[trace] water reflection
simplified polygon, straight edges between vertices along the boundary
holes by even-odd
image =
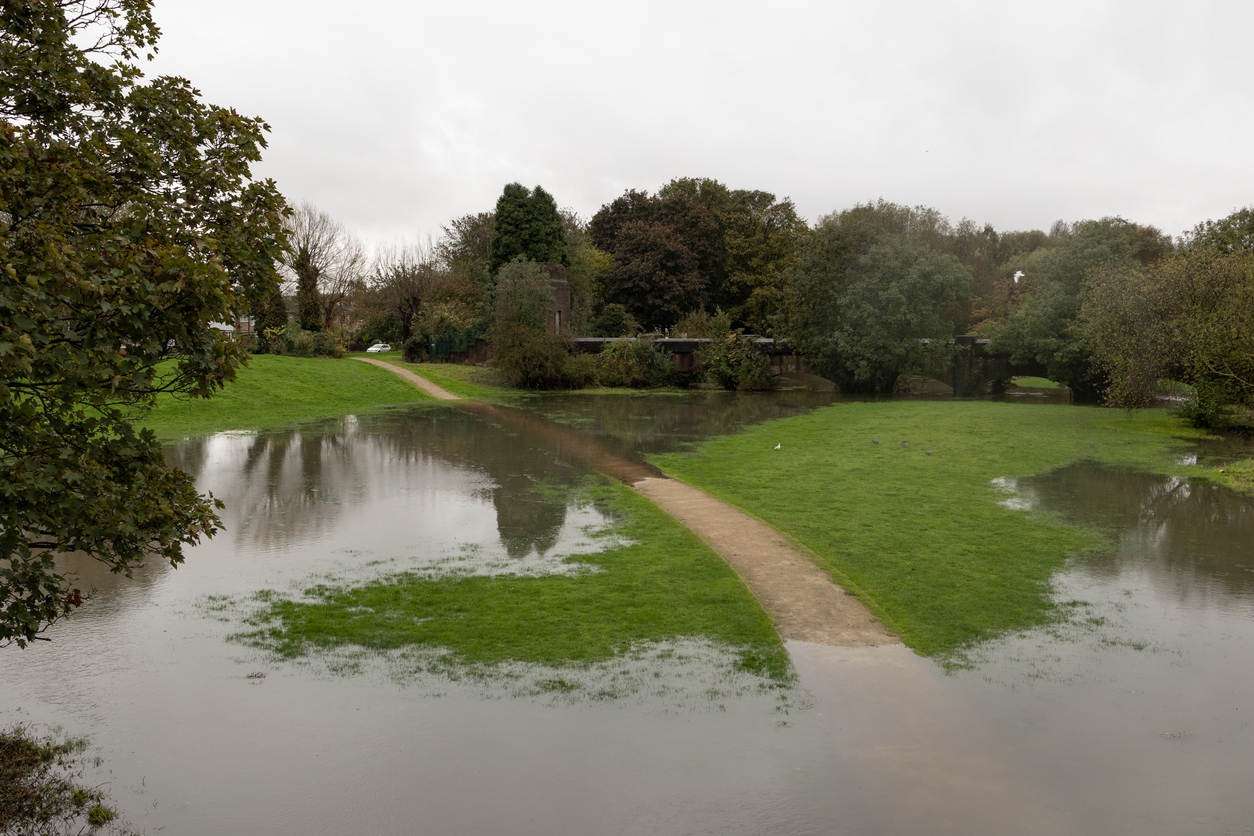
[[[220,434],[207,438],[186,440],[166,448],[168,463],[187,472],[226,503],[226,534],[237,547],[284,549],[321,540],[345,524],[344,517],[358,515],[384,495],[410,490],[416,475],[436,491],[460,492],[469,485],[469,493],[489,502],[495,508],[499,536],[511,557],[524,557],[534,552],[544,555],[553,549],[566,522],[569,489],[584,471],[573,468],[571,458],[511,433],[488,415],[470,411],[423,408],[365,418],[350,417],[278,432]],[[404,528],[404,518],[392,522]]]
[[[1209,598],[1220,606],[1228,599],[1247,600],[1254,595],[1254,508],[1248,498],[1212,483],[1151,474],[1087,461],[1036,476],[1004,481],[1027,507],[1058,513],[1068,522],[1108,531],[1117,537],[1116,546],[1082,558],[1076,569],[1111,578],[1128,571],[1148,573],[1154,586],[1172,593],[1179,601],[1196,603]]]
[[[594,437],[608,449],[620,455],[635,457],[646,454],[669,452],[710,437],[738,432],[751,425],[800,414],[841,400],[833,393],[797,389],[770,393],[700,392],[681,394],[599,395],[550,395],[523,401],[527,411]]]
[[[990,647],[980,668],[945,676],[904,648],[791,648],[810,699],[786,716],[762,695],[711,693],[726,682],[722,669],[685,647],[659,649],[647,664],[619,659],[595,673],[619,688],[625,677],[637,684],[640,700],[545,705],[452,681],[401,687],[402,676],[335,677],[252,657],[225,638],[239,623],[207,620],[198,600],[307,586],[311,578],[392,555],[430,557],[434,566],[469,544],[517,567],[533,555],[574,545],[593,513],[566,503],[564,495],[593,465],[645,473],[633,457],[832,402],[830,394],[561,396],[534,401],[527,408],[580,428],[576,435],[514,409],[422,407],[274,433],[222,435],[168,447],[169,460],[227,501],[225,534],[195,548],[177,573],[155,563],[126,583],[85,562],[84,578],[102,588],[100,599],[57,627],[53,644],[0,658],[0,721],[56,722],[92,736],[113,773],[102,775],[140,827],[190,834],[404,832],[418,822],[438,833],[1002,833],[1019,831],[1153,834],[1241,832],[1252,819],[1254,672],[1247,660],[1254,641],[1250,502],[1213,486],[1086,463],[1005,484],[1030,507],[1110,531],[1116,548],[1079,559],[1056,580],[1060,601],[1083,600],[1089,641],[1037,630]],[[1198,461],[1229,453],[1201,446]],[[262,667],[268,679],[245,678]]]

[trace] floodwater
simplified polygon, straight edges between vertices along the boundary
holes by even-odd
[[[178,571],[154,563],[126,582],[82,564],[83,582],[98,589],[90,604],[29,651],[0,651],[0,722],[52,723],[91,737],[113,795],[133,824],[152,833],[757,834],[1251,833],[1254,809],[1254,503],[1215,486],[1080,463],[1053,473],[991,485],[1006,504],[1106,530],[1113,547],[1075,560],[1057,579],[1056,593],[1076,615],[1069,623],[985,645],[971,669],[949,674],[901,647],[844,649],[789,643],[800,682],[785,708],[730,665],[728,654],[698,641],[641,651],[578,674],[592,682],[615,683],[616,700],[565,698],[534,686],[552,672],[516,669],[496,678],[426,675],[404,654],[278,662],[233,640],[250,595],[265,588],[292,594],[319,580],[351,582],[394,572],[543,575],[569,570],[563,556],[602,549],[608,519],[568,497],[603,449],[614,457],[661,450],[833,401],[833,396],[798,392],[745,396],[703,394],[542,399],[517,410],[419,407],[265,434],[224,434],[169,446],[168,458],[227,503],[224,533],[194,549]],[[534,418],[541,412],[575,429],[563,430]],[[1203,461],[1226,455],[1224,449],[1198,448]]]

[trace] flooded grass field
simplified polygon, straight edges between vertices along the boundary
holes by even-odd
[[[1105,532],[1110,547],[1074,558],[1054,580],[1054,594],[1072,618],[979,646],[969,668],[950,673],[901,646],[848,649],[789,643],[794,679],[783,682],[745,668],[732,643],[695,637],[634,641],[578,665],[454,662],[432,647],[343,645],[285,656],[241,638],[270,597],[300,601],[312,587],[355,589],[406,573],[422,577],[558,579],[596,571],[596,556],[626,543],[618,518],[578,489],[595,478],[578,446],[591,441],[618,455],[674,451],[693,441],[832,402],[819,392],[752,396],[690,395],[545,398],[524,405],[526,411],[561,421],[572,438],[466,410],[419,406],[275,433],[224,434],[170,445],[169,459],[226,502],[225,532],[193,550],[178,571],[155,563],[127,582],[82,564],[83,583],[99,590],[92,602],[31,651],[0,653],[0,723],[62,724],[71,734],[88,734],[105,764],[99,775],[131,822],[152,833],[702,833],[721,834],[1100,833],[1250,833],[1254,779],[1254,504],[1210,483],[1087,463],[999,483],[1007,504]],[[1202,443],[1193,455],[1215,461],[1232,451]]]

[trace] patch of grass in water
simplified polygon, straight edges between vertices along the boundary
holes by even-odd
[[[961,667],[967,650],[991,638],[1069,618],[1071,613],[1051,600],[1051,578],[1071,555],[1102,546],[1102,534],[1067,525],[1050,515],[999,505],[1005,497],[992,487],[993,479],[1042,473],[1085,458],[1167,472],[1179,471],[1172,457],[1190,431],[1168,413],[1154,410],[1133,414],[1083,407],[973,402],[896,401],[880,403],[845,403],[748,429],[747,433],[710,440],[690,452],[652,457],[667,472],[753,514],[806,545],[837,582],[854,591],[915,651]]]
[[[359,585],[318,584],[307,589],[304,600],[286,600],[268,591],[260,593],[257,612],[250,619],[255,629],[236,637],[287,659],[353,647],[384,653],[411,648],[439,650],[438,666],[444,669],[521,663],[552,667],[583,666],[637,656],[655,645],[689,639],[706,639],[735,653],[737,670],[784,685],[795,677],[786,652],[767,617],[744,584],[715,552],[666,514],[624,486],[603,484],[587,489],[591,499],[618,521],[613,532],[629,543],[599,553],[569,557],[569,561],[597,567],[602,571],[540,577],[426,577],[409,571]]]
[[[106,803],[110,799],[105,790],[82,783],[88,767],[99,767],[102,761],[86,757],[87,741],[82,738],[68,738],[58,728],[42,734],[29,725],[20,724],[0,730],[0,833],[52,836],[98,832],[132,836],[135,832],[119,818],[116,809]]]
[[[1040,388],[1067,388],[1061,384],[1046,378],[1025,376],[1021,377],[1012,378],[1013,385],[1017,387]]]

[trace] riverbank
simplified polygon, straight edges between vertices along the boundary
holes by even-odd
[[[614,523],[596,535],[611,542],[606,549],[564,558],[571,572],[535,577],[506,573],[489,577],[431,576],[400,572],[373,583],[311,586],[300,601],[266,590],[249,606],[253,625],[240,633],[239,639],[287,659],[352,647],[385,653],[401,648],[424,648],[441,654],[441,670],[502,663],[585,666],[663,642],[705,640],[733,655],[738,669],[778,684],[791,682],[791,667],[780,637],[745,585],[711,548],[665,513],[619,484],[551,482],[543,473],[552,454],[541,446],[503,454],[512,477],[536,481],[506,505],[504,491],[493,500],[508,518],[592,502]],[[409,404],[437,402],[404,375],[412,364],[381,364],[259,356],[216,399],[195,401],[162,400],[145,421],[162,438],[189,438],[226,430],[257,430],[256,451],[269,450],[266,431],[345,414],[366,415]],[[494,435],[495,406],[469,400],[454,421],[467,424],[467,438]],[[483,388],[451,376],[429,375],[463,394],[483,394]]]
[[[961,664],[963,651],[986,639],[1068,617],[1068,608],[1050,598],[1050,578],[1074,554],[1103,546],[1101,533],[1068,526],[1051,517],[1017,509],[1014,496],[998,489],[998,480],[1041,473],[1086,459],[1160,472],[1185,472],[1175,457],[1197,433],[1164,411],[1131,414],[1095,408],[976,402],[895,401],[879,403],[844,403],[750,429],[744,434],[713,439],[687,453],[652,457],[661,470],[756,516],[801,543],[834,580],[858,591],[870,608],[916,652]]]
[[[431,397],[388,371],[364,364],[324,358],[300,358],[269,355],[252,355],[248,365],[238,370],[238,378],[207,400],[160,395],[154,408],[139,420],[140,426],[152,429],[160,440],[201,436],[223,431],[275,428],[301,422],[381,410],[393,406],[435,401]]]
[[[786,651],[767,617],[741,581],[712,549],[666,514],[625,487],[597,482],[573,487],[550,484],[543,489],[547,503],[592,503],[616,522],[593,536],[609,543],[603,550],[564,557],[565,572],[532,576],[508,573],[489,576],[400,572],[366,584],[311,586],[297,599],[265,591],[257,600],[263,605],[249,618],[251,626],[238,637],[246,643],[288,659],[351,647],[383,653],[420,647],[437,654],[425,663],[429,670],[456,673],[472,666],[519,662],[559,668],[564,665],[584,666],[640,651],[649,645],[697,639],[712,642],[737,656],[739,669],[785,685],[793,675]],[[572,680],[560,687],[576,688]]]

